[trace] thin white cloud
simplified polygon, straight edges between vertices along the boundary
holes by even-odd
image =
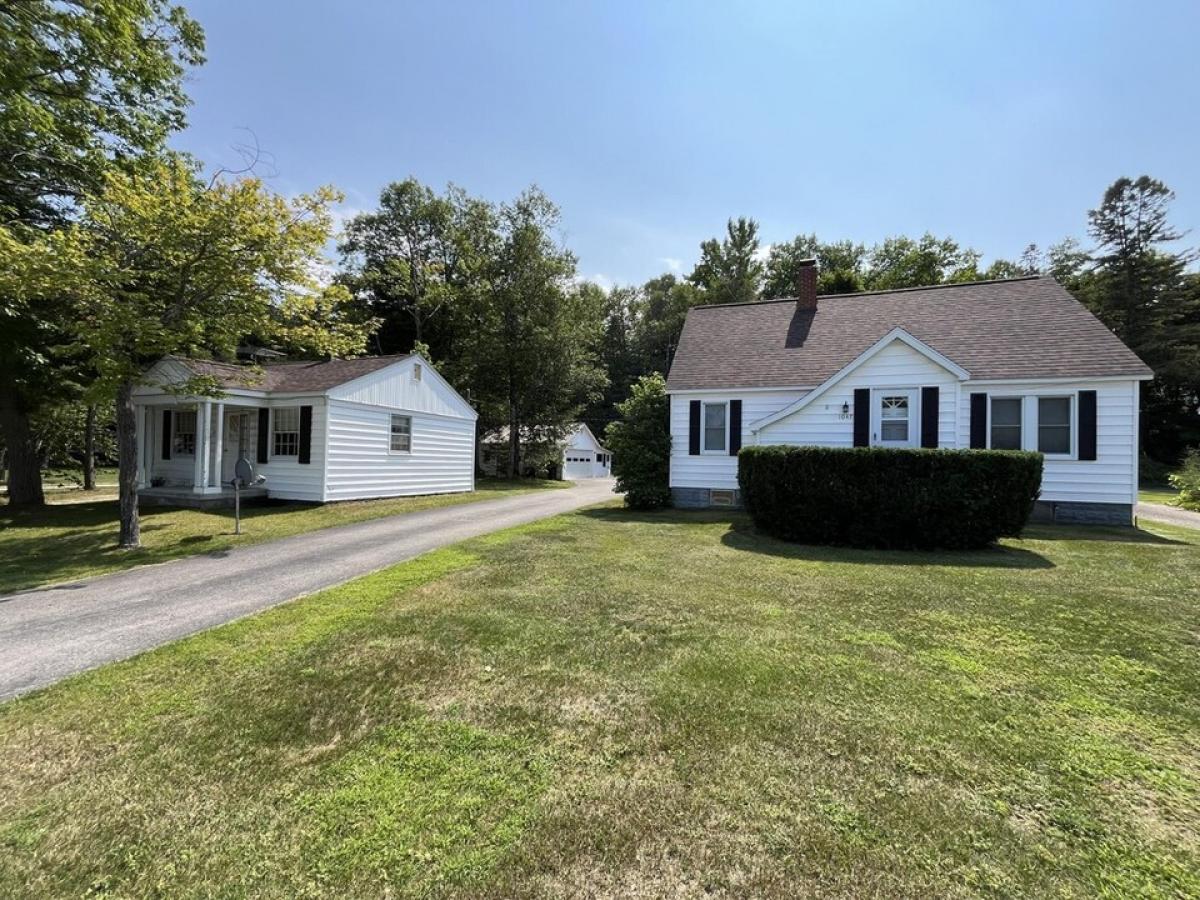
[[[682,271],[683,262],[681,259],[672,257],[661,257],[660,261],[666,265],[670,272],[674,273],[678,273]]]
[[[769,257],[773,244],[767,243],[765,244],[761,244],[754,254],[754,258],[758,261],[765,262]]]

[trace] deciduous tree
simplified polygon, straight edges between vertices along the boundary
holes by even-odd
[[[118,439],[121,547],[137,547],[140,539],[136,497],[137,467],[133,389],[147,364],[167,354],[232,357],[239,342],[250,337],[322,355],[361,352],[370,323],[354,316],[348,292],[343,287],[322,285],[315,276],[332,226],[329,207],[341,198],[329,188],[288,201],[268,191],[257,178],[218,179],[205,184],[192,161],[172,155],[136,173],[110,172],[101,191],[86,198],[83,222],[53,233],[23,254],[27,285],[35,283],[34,272],[43,271],[47,288],[71,300],[74,336],[97,376],[93,390],[115,398]],[[199,393],[217,393],[214,385],[197,382],[192,388]]]
[[[0,230],[6,243],[36,243],[74,218],[78,198],[99,188],[111,167],[134,168],[144,153],[159,148],[167,135],[183,126],[187,99],[181,87],[186,68],[203,62],[203,32],[181,7],[160,0],[22,0],[0,4],[0,197]],[[61,304],[50,294],[32,307],[12,294],[0,297],[0,424],[9,454],[9,503],[34,505],[43,502],[38,459],[29,418],[45,405],[69,398],[69,378],[62,377],[69,362],[56,353],[65,336]]]

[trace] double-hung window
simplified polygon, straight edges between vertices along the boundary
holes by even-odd
[[[727,417],[728,407],[726,402],[712,403],[705,402],[703,406],[702,435],[702,452],[707,453],[728,453],[728,421]]]
[[[390,451],[395,452],[402,452],[406,453],[411,451],[411,417],[406,415],[399,415],[393,414],[390,418]]]
[[[196,411],[177,411],[173,418],[172,450],[174,455],[181,456],[194,456],[196,435],[197,415]]]
[[[272,455],[281,457],[298,456],[299,448],[299,407],[283,407],[272,410]]]
[[[1038,419],[1037,423],[1038,451],[1048,455],[1069,455],[1072,451],[1072,399],[1069,395],[1060,397],[1038,397]]]
[[[1023,446],[1023,400],[1019,397],[992,397],[991,402],[990,448],[1000,450],[1021,450]]]

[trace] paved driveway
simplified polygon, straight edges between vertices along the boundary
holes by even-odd
[[[254,546],[188,558],[0,597],[0,701],[42,687],[69,675],[129,656],[462,540],[612,499],[611,479],[581,481],[569,489],[545,490],[513,497],[406,514],[312,532]]]
[[[1134,510],[1137,517],[1190,528],[1200,529],[1200,513],[1162,504],[1139,502]]]

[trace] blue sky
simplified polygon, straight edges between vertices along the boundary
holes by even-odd
[[[211,165],[237,161],[231,149],[249,127],[274,161],[273,189],[291,194],[331,182],[347,194],[345,213],[371,207],[384,183],[411,175],[436,187],[452,181],[485,198],[503,201],[535,181],[562,207],[564,241],[579,255],[581,275],[608,284],[638,282],[673,268],[690,271],[700,241],[721,231],[728,216],[753,215],[767,243],[805,232],[871,242],[895,233],[950,235],[994,258],[1085,231],[1085,215],[1114,177],[1147,173],[1166,181],[1178,194],[1173,219],[1182,228],[1200,227],[1200,4],[1063,2],[695,3],[642,2],[445,3],[183,0],[207,31],[209,62],[192,77],[190,128],[175,141]]]

